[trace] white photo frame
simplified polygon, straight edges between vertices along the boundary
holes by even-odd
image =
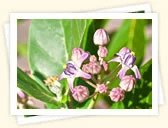
[[[114,13],[123,12],[133,12],[143,10],[145,13],[150,12],[151,12],[151,6],[148,4],[141,4],[137,5],[133,5],[120,7],[114,8],[95,10],[94,12],[116,12]],[[19,116],[15,117],[17,118],[17,123],[20,124],[26,124],[42,122],[54,120],[65,119],[61,117],[63,116],[38,116],[30,117],[32,116],[27,117],[23,116]],[[164,99],[163,94],[161,83],[160,74],[159,75],[159,104],[163,104],[164,103]],[[7,23],[4,27],[5,31],[6,43],[7,48],[9,51],[9,26]],[[71,116],[65,116],[66,119],[67,119],[66,117],[71,118]],[[77,117],[79,116],[74,116]],[[9,55],[9,52],[8,53]]]
[[[144,14],[140,13],[51,13],[12,13],[10,19],[10,38],[12,42],[10,44],[10,62],[13,62],[10,66],[11,75],[10,78],[10,83],[12,80],[12,83],[17,83],[17,78],[11,76],[15,76],[17,74],[16,69],[17,65],[17,59],[16,61],[17,56],[16,54],[17,46],[16,48],[17,40],[17,19],[89,19],[87,18],[95,19],[93,18],[100,19],[152,19],[152,40],[154,45],[152,47],[152,51],[156,51],[152,53],[152,81],[152,87],[152,109],[105,109],[74,109],[76,110],[68,109],[17,109],[16,105],[17,101],[17,97],[16,85],[10,87],[11,91],[10,93],[11,95],[11,114],[14,115],[67,115],[157,115],[158,113],[158,60],[158,27],[157,14],[155,13],[148,13]]]

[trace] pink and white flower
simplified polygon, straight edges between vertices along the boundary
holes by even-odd
[[[84,102],[87,98],[88,100],[89,95],[89,91],[87,87],[80,85],[75,87],[74,87],[72,91],[72,95],[75,100],[81,103],[82,102]]]
[[[132,90],[135,86],[136,81],[134,77],[131,75],[127,75],[123,77],[122,77],[121,81],[119,85],[122,89],[128,92]]]
[[[119,87],[115,88],[113,88],[110,93],[109,95],[112,101],[117,102],[122,101],[124,99],[125,95],[125,94],[124,90]]]
[[[109,37],[107,33],[104,29],[97,29],[95,33],[94,32],[93,41],[95,45],[106,45],[109,41]]]
[[[135,62],[136,58],[133,52],[131,52],[131,50],[125,47],[123,48],[118,52],[120,53],[115,54],[118,56],[109,61],[110,62],[119,62],[122,66],[122,67],[118,73],[118,75],[120,78],[121,80],[124,75],[125,77],[126,72],[130,69],[134,72],[136,79],[141,79],[141,75],[139,70],[137,66],[136,67]]]
[[[97,86],[96,91],[100,93],[106,93],[108,88],[105,84],[97,84]]]

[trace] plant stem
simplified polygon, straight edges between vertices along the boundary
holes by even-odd
[[[102,83],[103,82],[109,77],[112,75],[113,75],[113,73],[117,71],[117,70],[120,66],[122,64],[119,64],[116,68],[105,77],[102,79]]]
[[[90,103],[88,107],[88,109],[92,109],[95,103],[98,96],[98,93],[95,93],[95,95]]]
[[[97,81],[94,75],[92,77],[93,82],[97,83]]]
[[[91,82],[87,80],[85,80],[85,82],[95,88],[96,88],[96,85]]]

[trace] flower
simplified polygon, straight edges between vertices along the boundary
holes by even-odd
[[[141,75],[139,70],[135,64],[134,64],[136,59],[135,54],[134,52],[133,52],[129,49],[125,47],[123,48],[118,52],[120,53],[115,54],[118,56],[109,61],[110,62],[119,62],[122,66],[122,67],[118,73],[118,75],[120,78],[121,80],[124,75],[125,77],[125,75],[127,71],[128,70],[130,69],[134,72],[136,79],[141,79]]]
[[[109,41],[109,37],[107,33],[104,29],[97,29],[95,33],[94,32],[93,41],[95,45],[106,45]]]
[[[73,96],[77,101],[81,102],[82,100],[81,96],[77,94],[81,94],[79,90],[80,89],[79,87],[75,87],[74,89],[73,85],[75,78],[80,77],[87,79],[91,79],[91,75],[81,70],[80,68],[84,60],[85,61],[88,57],[89,55],[90,54],[84,51],[80,48],[74,48],[72,52],[72,56],[71,58],[72,60],[67,62],[66,66],[65,66],[64,70],[61,75],[60,74],[59,80],[61,80],[65,78],[67,79],[70,90],[72,92]],[[81,88],[83,89],[85,88],[83,87]]]
[[[81,85],[74,87],[72,90],[72,95],[75,100],[81,103],[82,102],[84,102],[87,98],[88,100],[89,95],[89,91],[87,87]]]
[[[45,80],[44,81],[45,83],[48,87],[52,93],[56,94],[56,100],[59,101],[62,99],[62,88],[60,82],[58,81],[58,77],[56,76],[53,76],[49,77]]]
[[[24,92],[22,92],[18,87],[17,90],[17,95],[22,99],[26,98],[26,94],[25,96]]]
[[[109,95],[112,101],[116,102],[121,101],[124,99],[125,95],[125,94],[124,90],[119,87],[115,87],[117,88],[113,88],[110,93]]]
[[[100,93],[106,93],[108,88],[107,87],[105,84],[97,84],[97,86],[96,91]]]
[[[90,62],[96,62],[97,60],[96,56],[95,55],[91,55],[89,59]]]
[[[107,56],[108,52],[107,48],[102,46],[99,46],[98,53],[97,51],[98,56],[103,58]]]
[[[132,90],[134,87],[136,82],[135,78],[131,75],[127,75],[127,76],[122,77],[121,81],[119,85],[122,89],[128,92]]]
[[[88,73],[93,74],[98,74],[101,70],[101,64],[100,66],[99,62],[90,62],[87,64],[83,65],[82,70]]]
[[[73,88],[73,83],[76,77],[81,77],[87,79],[91,79],[91,75],[83,71],[72,61],[68,61],[67,65],[66,66],[66,67],[61,75],[60,74],[59,80],[66,78],[67,78],[68,84],[69,84],[69,88],[70,88],[72,92]]]

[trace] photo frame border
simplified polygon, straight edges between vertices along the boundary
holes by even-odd
[[[155,13],[12,13],[10,16],[10,100],[11,114],[14,115],[158,115],[158,23],[157,14]],[[17,19],[152,19],[152,72],[152,109],[17,109],[17,85],[15,85],[17,82],[17,50]]]

